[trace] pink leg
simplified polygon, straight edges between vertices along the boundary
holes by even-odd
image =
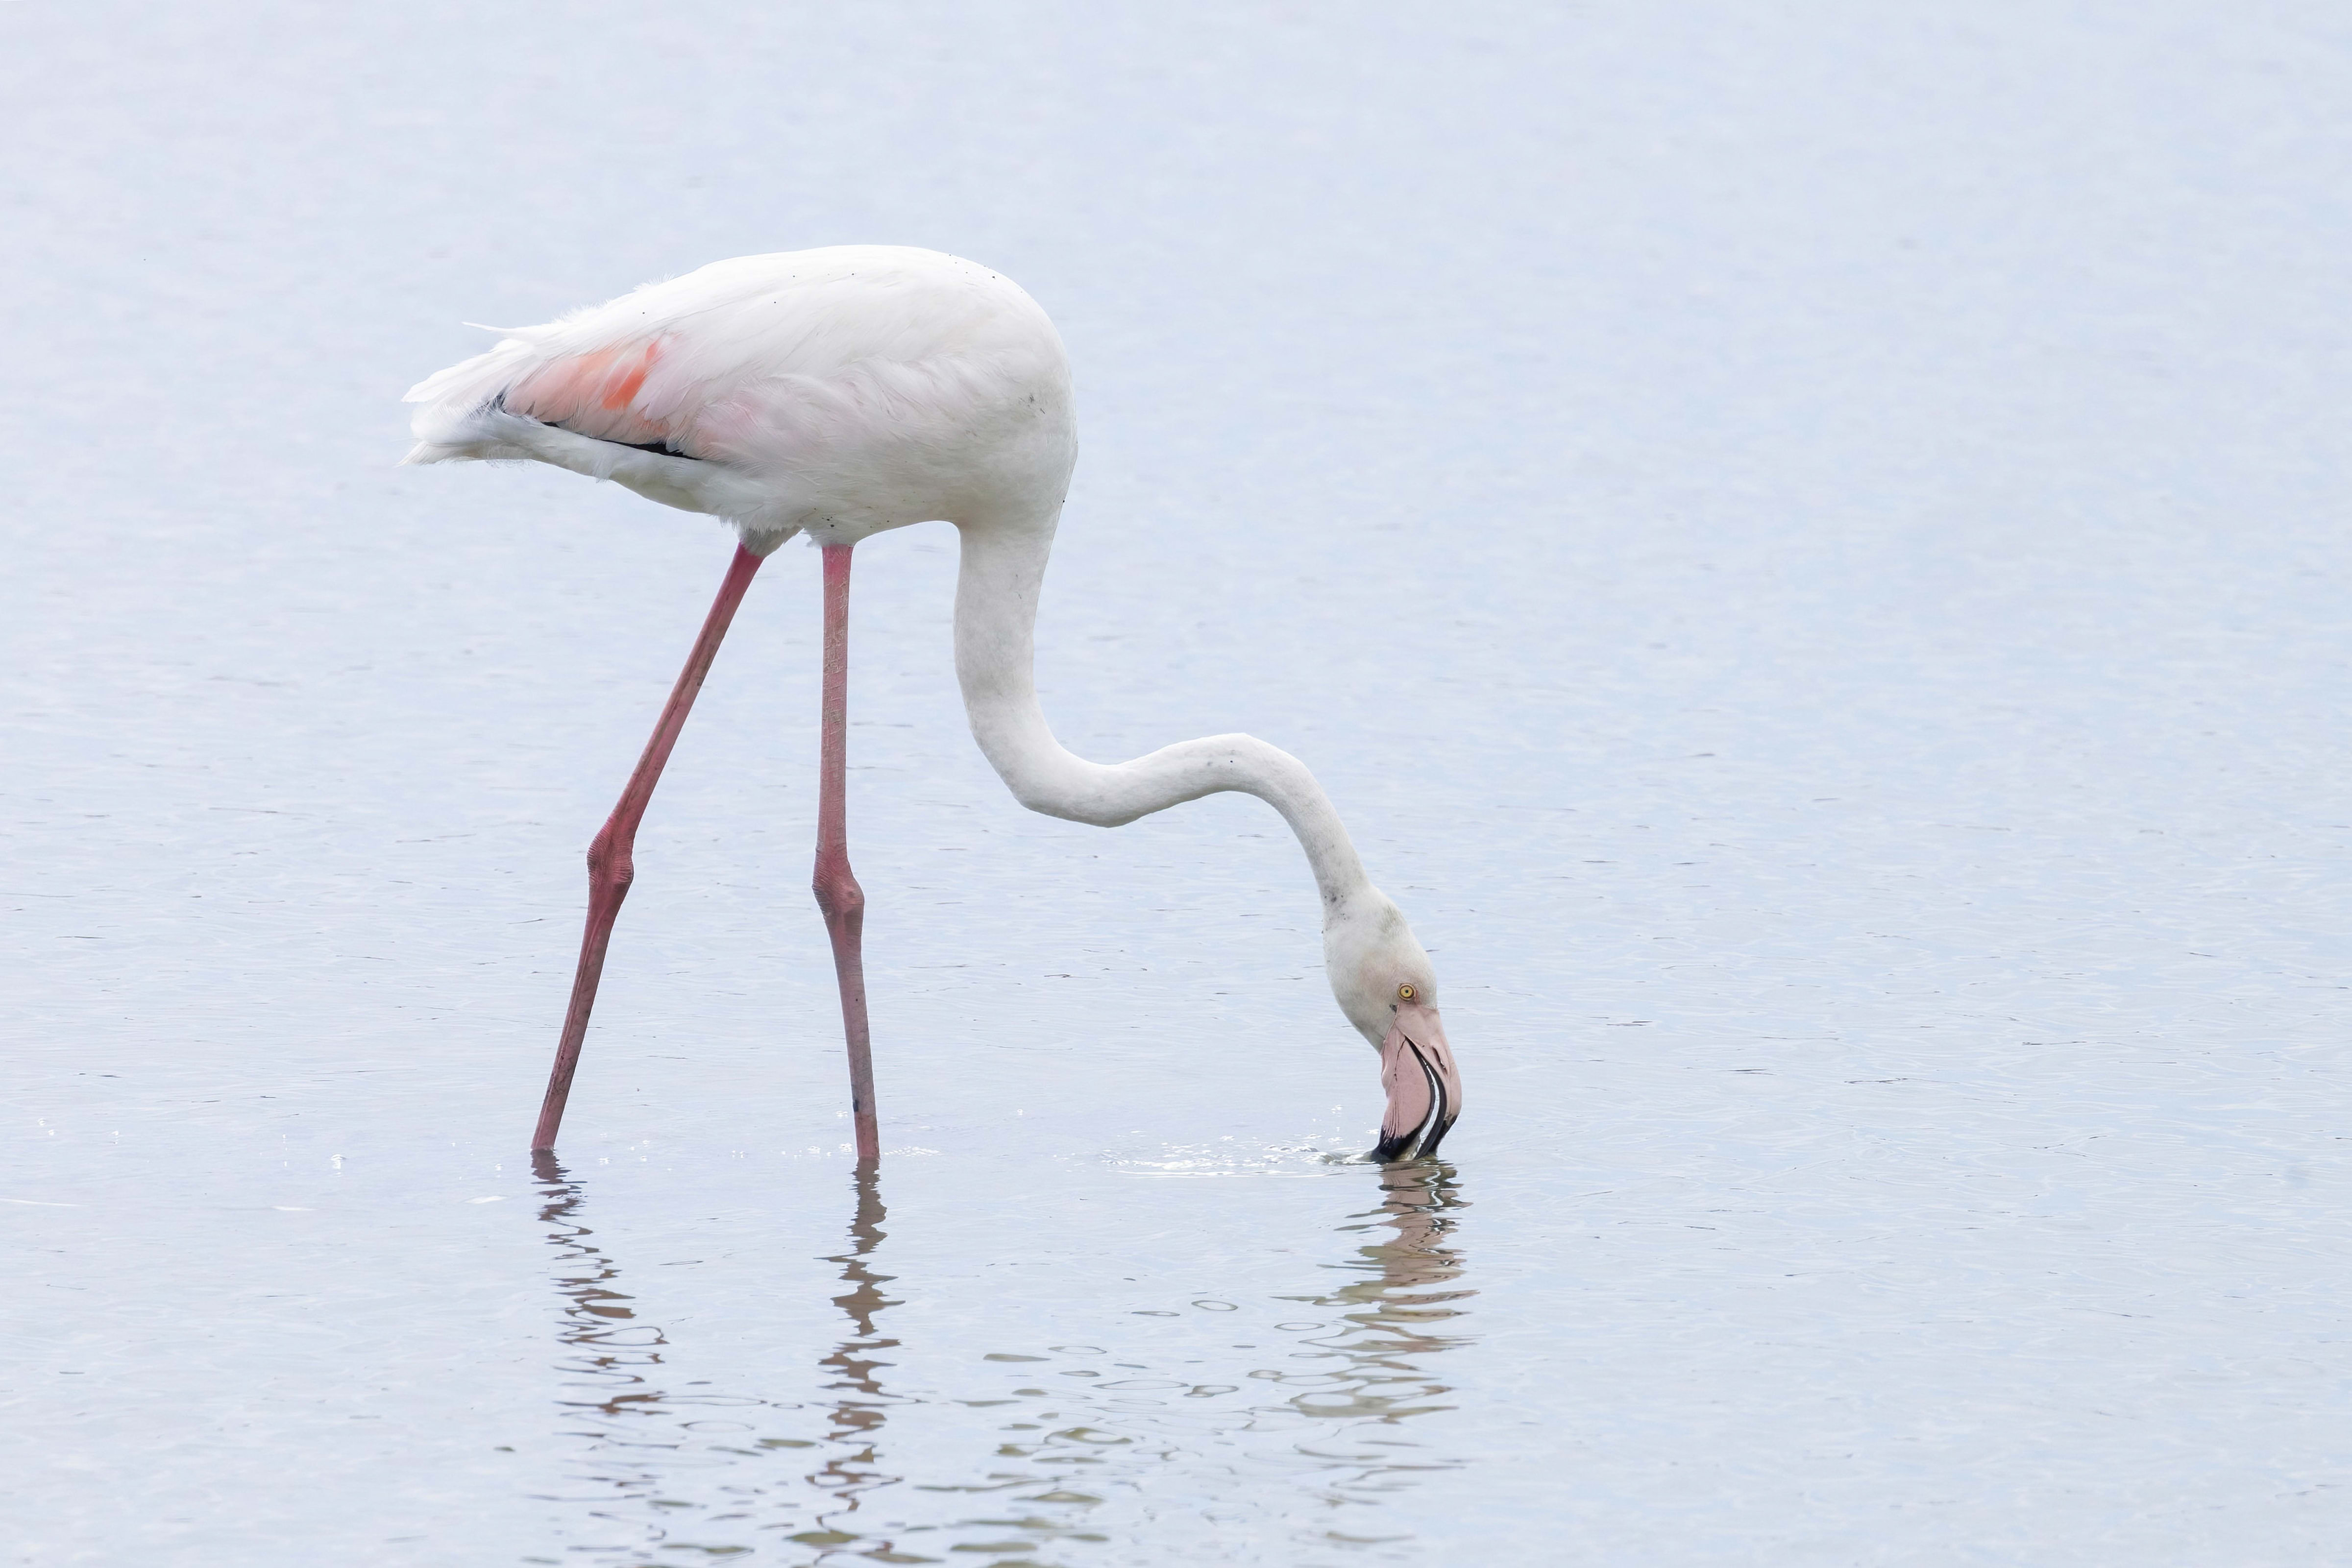
[[[663,769],[735,613],[763,558],[739,547],[688,661],[616,807],[587,852],[592,882],[587,919],[570,1005],[532,1145],[533,1151],[551,1150],[563,1113],[603,969],[613,925],[632,881],[634,837]]]
[[[876,1113],[866,1004],[862,968],[862,922],[866,898],[849,866],[845,830],[845,775],[848,600],[852,546],[823,547],[824,610],[820,795],[814,890],[831,937],[845,1020],[858,1164],[870,1166],[878,1161],[878,1126]]]

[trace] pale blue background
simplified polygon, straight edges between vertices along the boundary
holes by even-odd
[[[2325,5],[124,5],[0,6],[6,568],[0,574],[3,1562],[29,1564],[976,1562],[1054,1564],[2311,1563],[2352,1540],[2345,1137],[2347,191],[2352,191],[2352,25]],[[1070,745],[1104,758],[1238,727],[1307,758],[1436,955],[1471,1102],[1438,1173],[1329,1165],[1370,1140],[1379,1088],[1318,975],[1310,883],[1272,814],[1228,797],[1107,834],[1021,813],[965,738],[946,650],[952,533],[917,528],[859,551],[853,782],[887,1158],[857,1253],[830,969],[806,883],[814,788],[815,559],[793,546],[758,581],[654,807],[555,1177],[521,1159],[578,939],[583,849],[632,762],[728,555],[715,528],[554,471],[398,470],[405,386],[484,341],[457,322],[527,323],[715,257],[848,240],[933,245],[1002,267],[1054,313],[1076,361],[1086,445],[1040,626],[1046,706]]]

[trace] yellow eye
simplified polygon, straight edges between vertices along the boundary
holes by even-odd
[[[1415,988],[1410,984],[1402,984],[1398,988],[1398,994],[1401,999],[1408,1001],[1413,1000],[1417,994]]]

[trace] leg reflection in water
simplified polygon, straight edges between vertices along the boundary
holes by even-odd
[[[856,1555],[869,1557],[892,1552],[892,1542],[858,1534],[856,1515],[875,1491],[898,1485],[903,1478],[884,1474],[877,1446],[889,1406],[902,1401],[884,1389],[877,1372],[891,1364],[876,1357],[900,1343],[876,1327],[881,1311],[901,1303],[885,1295],[882,1287],[896,1277],[875,1272],[870,1262],[887,1233],[881,1228],[887,1213],[880,1196],[878,1172],[862,1165],[856,1174],[856,1204],[846,1250],[827,1260],[842,1265],[841,1279],[848,1290],[832,1299],[849,1319],[852,1332],[818,1365],[834,1376],[824,1386],[833,1396],[831,1442],[835,1454],[809,1479],[811,1484],[830,1492],[836,1500],[820,1515],[820,1529],[793,1538],[812,1546],[857,1546]]]
[[[632,1297],[614,1288],[620,1270],[602,1249],[585,1240],[593,1232],[577,1218],[583,1189],[548,1151],[533,1155],[533,1169],[541,1187],[541,1221],[550,1228],[549,1243],[560,1249],[564,1273],[557,1284],[567,1303],[558,1338],[574,1352],[559,1365],[580,1381],[567,1385],[602,1397],[565,1399],[565,1406],[607,1421],[656,1414],[664,1396],[651,1380],[667,1340],[660,1328],[637,1322]],[[608,1439],[619,1435],[605,1427],[589,1435]]]
[[[848,1318],[850,1331],[816,1365],[826,1397],[805,1404],[722,1392],[702,1379],[677,1379],[670,1338],[619,1285],[622,1271],[583,1220],[584,1186],[545,1151],[533,1156],[548,1244],[557,1250],[562,1430],[567,1447],[564,1491],[546,1500],[571,1504],[555,1531],[566,1550],[591,1553],[692,1552],[727,1556],[782,1547],[798,1563],[827,1563],[844,1547],[861,1558],[892,1562],[890,1542],[857,1532],[858,1512],[871,1492],[900,1483],[882,1470],[877,1441],[889,1406],[902,1401],[882,1387],[878,1354],[898,1344],[876,1326],[881,1310],[899,1303],[882,1293],[890,1278],[871,1267],[886,1214],[874,1171],[859,1172],[846,1250],[830,1257],[848,1289],[831,1300]],[[801,1473],[809,1449],[830,1453],[819,1470]],[[765,1469],[789,1453],[795,1460],[790,1473]],[[821,1411],[831,1430],[803,1437]]]
[[[659,1502],[663,1479],[656,1456],[681,1447],[656,1379],[667,1341],[661,1328],[638,1321],[632,1296],[615,1288],[620,1270],[604,1251],[586,1239],[593,1233],[580,1217],[583,1188],[548,1151],[533,1155],[533,1170],[541,1189],[541,1220],[559,1258],[558,1291],[565,1302],[557,1335],[568,1353],[556,1364],[564,1380],[558,1403],[568,1422],[563,1437],[588,1440],[590,1463],[568,1475],[568,1492],[585,1486],[589,1491],[562,1500],[590,1503],[587,1527],[564,1527],[565,1536],[603,1537],[607,1548],[646,1538],[645,1511]]]

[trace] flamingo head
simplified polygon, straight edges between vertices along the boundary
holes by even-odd
[[[1387,1104],[1373,1157],[1384,1163],[1433,1155],[1463,1109],[1463,1086],[1439,1014],[1433,967],[1395,904],[1375,892],[1334,913],[1324,929],[1327,968],[1336,998],[1349,1020],[1379,1051]]]

